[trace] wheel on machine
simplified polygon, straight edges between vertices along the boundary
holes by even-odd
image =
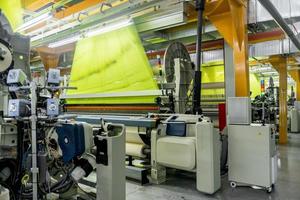
[[[271,187],[267,187],[269,188],[266,188],[267,193],[271,193],[273,188]]]
[[[236,188],[237,185],[236,182],[230,182],[230,186],[233,188]]]

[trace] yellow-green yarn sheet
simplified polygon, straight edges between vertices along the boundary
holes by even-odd
[[[0,8],[1,10],[7,18],[13,30],[14,30],[18,27],[23,23],[22,15],[23,11],[22,7],[21,0],[0,0]]]
[[[66,95],[83,94],[102,94],[124,92],[130,92],[150,90],[158,90],[157,82],[153,78],[153,73],[152,71],[137,31],[134,25],[130,25],[130,26],[107,33],[82,40],[77,43],[74,57],[69,86],[77,87],[77,90],[68,90]],[[150,104],[154,103],[156,96],[140,96],[138,97],[117,97],[101,98],[79,99],[68,99],[67,104]]]

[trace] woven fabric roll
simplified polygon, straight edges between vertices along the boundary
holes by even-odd
[[[147,157],[143,154],[143,150],[145,147],[145,145],[143,144],[130,143],[126,143],[126,155],[142,158],[143,158]]]

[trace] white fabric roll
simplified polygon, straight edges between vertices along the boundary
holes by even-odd
[[[128,143],[143,144],[144,144],[144,143],[140,137],[138,133],[138,128],[136,127],[126,127],[126,142]]]
[[[130,143],[126,143],[126,155],[137,157],[144,158],[147,156],[143,154],[143,150],[145,147],[145,145],[143,144]]]

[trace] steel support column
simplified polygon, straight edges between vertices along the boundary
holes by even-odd
[[[278,71],[279,75],[279,125],[279,143],[281,144],[285,144],[288,142],[287,127],[287,63],[288,61],[286,57],[278,56],[272,56],[269,60],[273,67]]]
[[[207,10],[206,15],[218,30],[220,34],[224,37],[224,39],[233,49],[233,56],[235,72],[235,93],[237,97],[248,97],[250,94],[249,77],[248,54],[248,45],[247,22],[247,8],[248,0],[220,0],[218,1],[209,1],[206,6]]]
[[[235,72],[233,56],[233,50],[225,41],[224,43],[224,58],[225,84],[225,92],[226,102],[227,102],[229,97],[235,97]],[[226,104],[226,114],[228,114],[228,104]]]

